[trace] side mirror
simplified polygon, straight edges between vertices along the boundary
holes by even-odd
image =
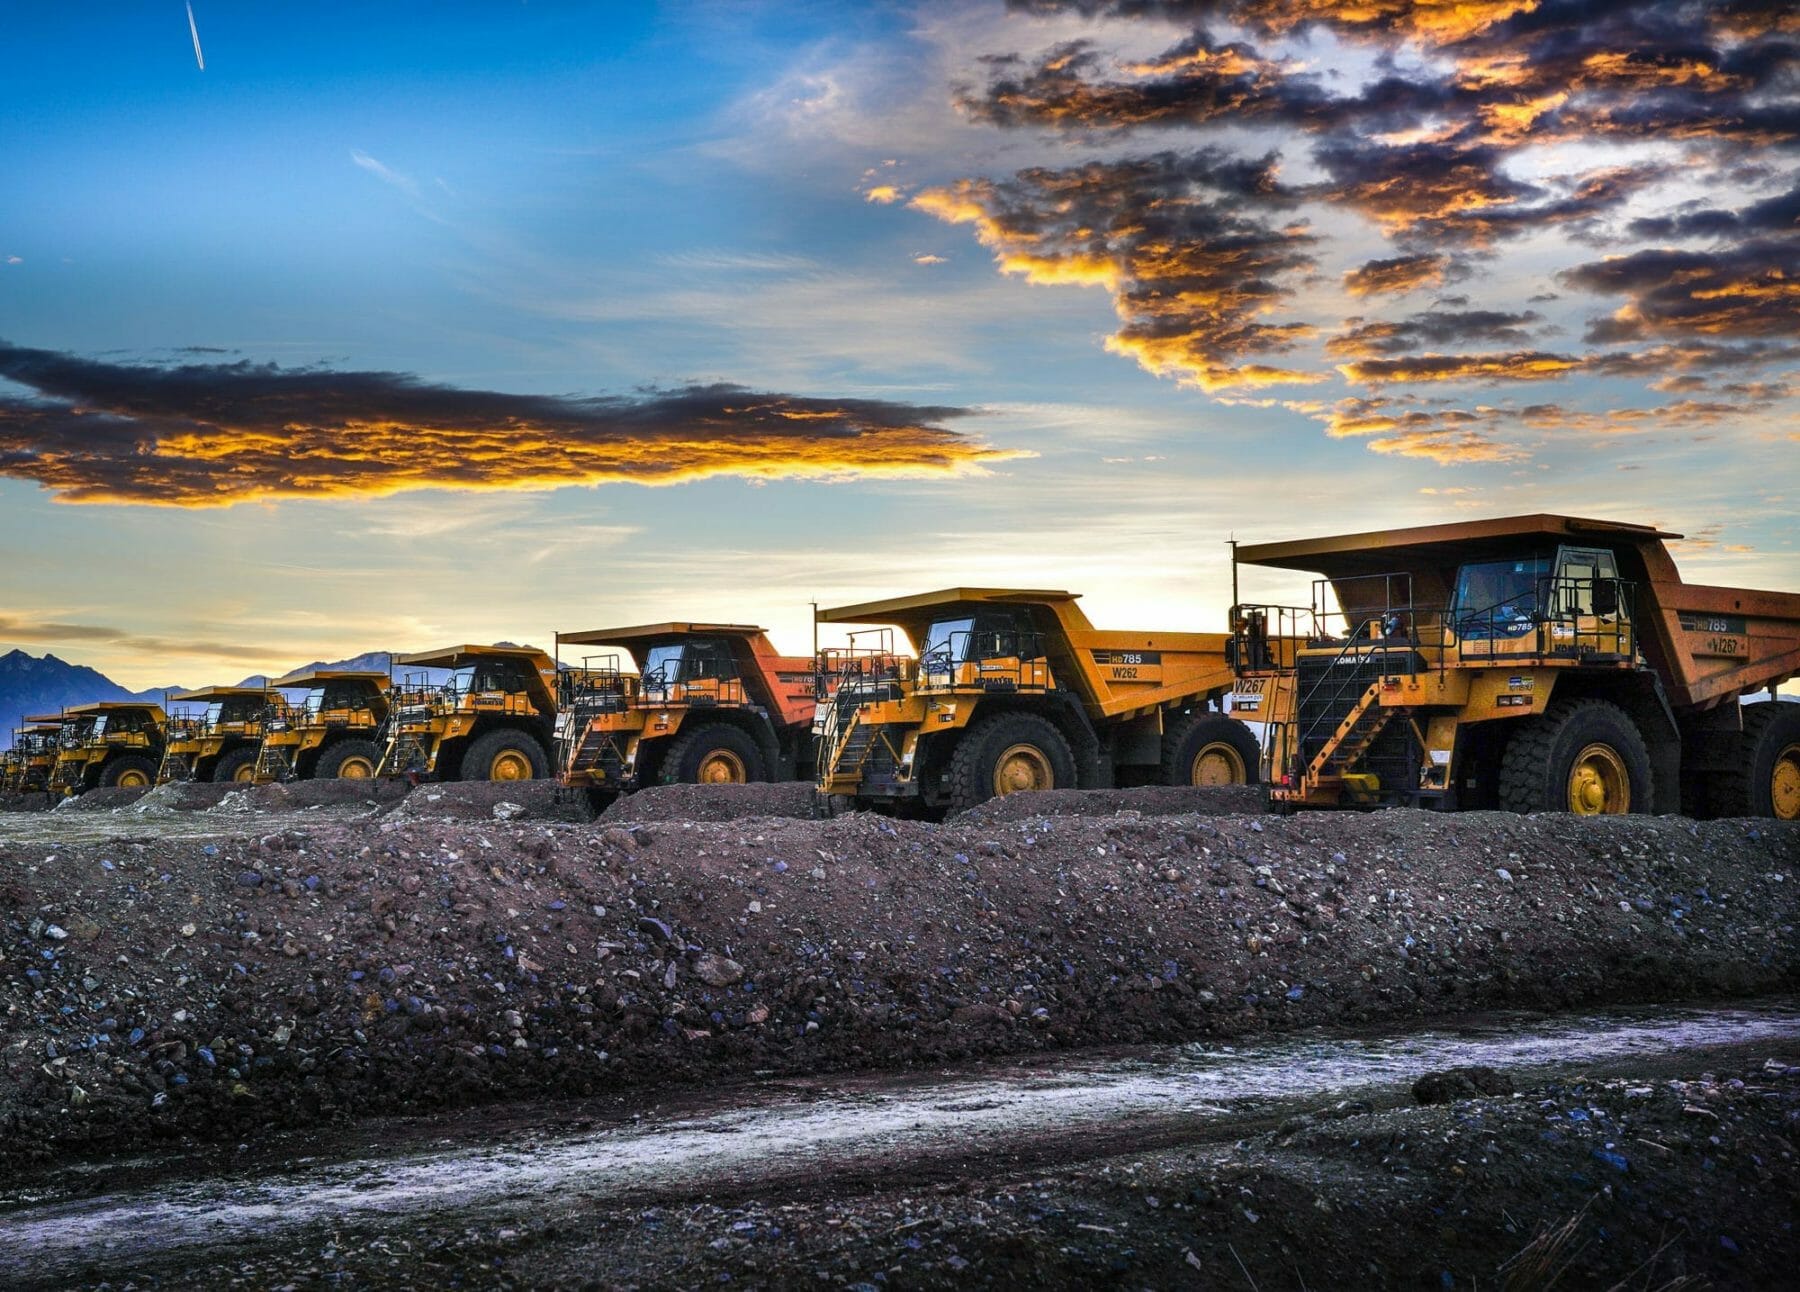
[[[1595,615],[1604,618],[1617,616],[1620,608],[1619,586],[1616,580],[1599,579],[1594,582],[1592,594],[1592,602]]]

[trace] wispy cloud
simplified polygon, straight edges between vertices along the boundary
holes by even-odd
[[[374,176],[382,182],[397,189],[415,199],[420,197],[419,185],[413,178],[391,168],[379,160],[357,149],[352,149],[350,155],[354,164]]]
[[[263,662],[278,654],[273,648],[261,645],[206,641],[179,640],[144,635],[112,626],[39,621],[13,616],[0,616],[0,641],[24,644],[103,644],[112,649],[151,655],[173,655],[203,657],[236,662]]]

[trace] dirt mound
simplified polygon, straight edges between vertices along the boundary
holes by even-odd
[[[388,815],[396,822],[462,822],[508,820],[587,822],[593,815],[580,793],[561,790],[552,780],[531,781],[426,783],[413,788]]]
[[[245,787],[229,783],[189,782],[175,782],[171,781],[156,787],[128,806],[135,812],[143,813],[159,811],[203,811],[214,807],[229,794]]]
[[[0,1158],[177,1133],[229,1136],[351,1113],[423,1108],[522,1094],[584,1093],[634,1083],[934,1062],[985,1054],[1449,1015],[1480,1009],[1774,991],[1800,979],[1800,826],[1772,822],[1397,812],[1289,817],[1068,817],[939,826],[877,817],[566,827],[493,817],[496,804],[523,799],[542,811],[551,785],[426,786],[373,820],[248,816],[239,835],[0,846],[0,1013],[9,1026],[0,1084]]]
[[[53,806],[53,802],[46,793],[39,792],[30,794],[10,793],[0,794],[0,812],[35,812],[48,810]]]
[[[1049,817],[1106,816],[1129,811],[1143,816],[1260,814],[1266,811],[1261,790],[1252,785],[1193,787],[1152,786],[1120,789],[1078,790],[1052,790],[994,798],[959,815],[958,820],[965,823],[1002,823]]]
[[[89,790],[75,797],[63,799],[55,805],[55,810],[66,812],[81,812],[104,811],[131,805],[151,793],[150,787],[103,787]]]
[[[720,822],[759,817],[812,819],[815,793],[811,782],[788,782],[706,786],[681,784],[650,787],[615,800],[598,818],[608,823],[625,822],[688,821]]]

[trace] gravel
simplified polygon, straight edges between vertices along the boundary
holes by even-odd
[[[1364,815],[1040,817],[1015,823],[929,825],[856,813],[839,819],[567,824],[495,815],[502,786],[431,786],[385,816],[343,820],[249,813],[209,838],[156,838],[149,815],[117,814],[126,839],[0,846],[0,1162],[122,1147],[173,1134],[217,1139],[356,1114],[774,1072],[929,1064],[980,1055],[1451,1015],[1477,1009],[1772,992],[1796,982],[1800,825],[1745,821],[1389,812]],[[424,815],[447,804],[485,820]]]
[[[1183,787],[1156,786],[1100,790],[1054,790],[992,799],[959,815],[964,823],[1003,823],[1057,816],[1105,816],[1126,813],[1148,816],[1189,814],[1210,815],[1252,814],[1264,811],[1262,790],[1254,786],[1236,785],[1229,786]]]
[[[605,822],[724,821],[760,817],[811,819],[814,815],[815,791],[810,781],[735,785],[694,785],[680,784],[649,787],[614,800],[599,817]]]

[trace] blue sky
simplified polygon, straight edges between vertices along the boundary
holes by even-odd
[[[962,582],[1064,586],[1086,593],[1096,621],[1216,628],[1229,600],[1223,542],[1543,509],[1656,522],[1698,537],[1676,553],[1690,579],[1797,587],[1790,358],[1759,362],[1760,392],[1652,392],[1653,375],[1582,369],[1554,382],[1491,377],[1408,388],[1339,376],[1356,321],[1508,310],[1527,321],[1472,349],[1575,355],[1591,320],[1619,304],[1559,286],[1558,273],[1662,243],[1621,235],[1626,218],[1757,203],[1793,181],[1779,140],[1759,170],[1638,139],[1591,144],[1567,130],[1492,163],[1557,201],[1559,176],[1634,163],[1633,194],[1588,223],[1454,247],[1438,296],[1355,298],[1343,277],[1362,262],[1419,251],[1363,207],[1305,200],[1271,221],[1303,221],[1313,260],[1256,319],[1305,318],[1312,332],[1284,355],[1241,352],[1219,363],[1311,364],[1302,386],[1210,385],[1211,358],[1154,366],[1124,344],[1128,281],[1155,286],[1144,247],[1066,238],[1019,267],[1045,195],[1018,175],[1202,146],[1279,157],[1282,183],[1316,183],[1324,163],[1287,118],[1121,126],[1103,116],[998,122],[985,54],[1016,53],[1021,69],[1078,39],[1093,53],[1082,85],[1155,81],[1149,62],[1183,39],[1183,23],[1013,13],[988,4],[195,5],[207,66],[198,69],[180,3],[34,8],[11,16],[0,106],[0,342],[81,360],[96,383],[181,365],[276,365],[285,372],[398,374],[432,387],[578,400],[721,382],[822,405],[873,400],[900,422],[930,424],[931,460],[778,458],[755,472],[710,458],[632,483],[561,466],[542,436],[521,438],[519,455],[547,458],[545,478],[365,485],[308,497],[266,477],[287,446],[249,462],[208,448],[235,505],[156,506],[153,492],[80,501],[26,469],[0,472],[1,641],[89,662],[130,685],[211,683],[319,657],[683,616],[764,621],[793,649],[808,642],[808,605]],[[1273,78],[1350,87],[1376,76],[1383,51],[1426,69],[1476,57],[1427,33],[1232,28],[1216,31],[1288,60]],[[407,439],[372,412],[330,434],[405,458]],[[1338,401],[1373,400],[1422,429],[1357,430],[1376,412]],[[48,397],[18,377],[0,395]]]

